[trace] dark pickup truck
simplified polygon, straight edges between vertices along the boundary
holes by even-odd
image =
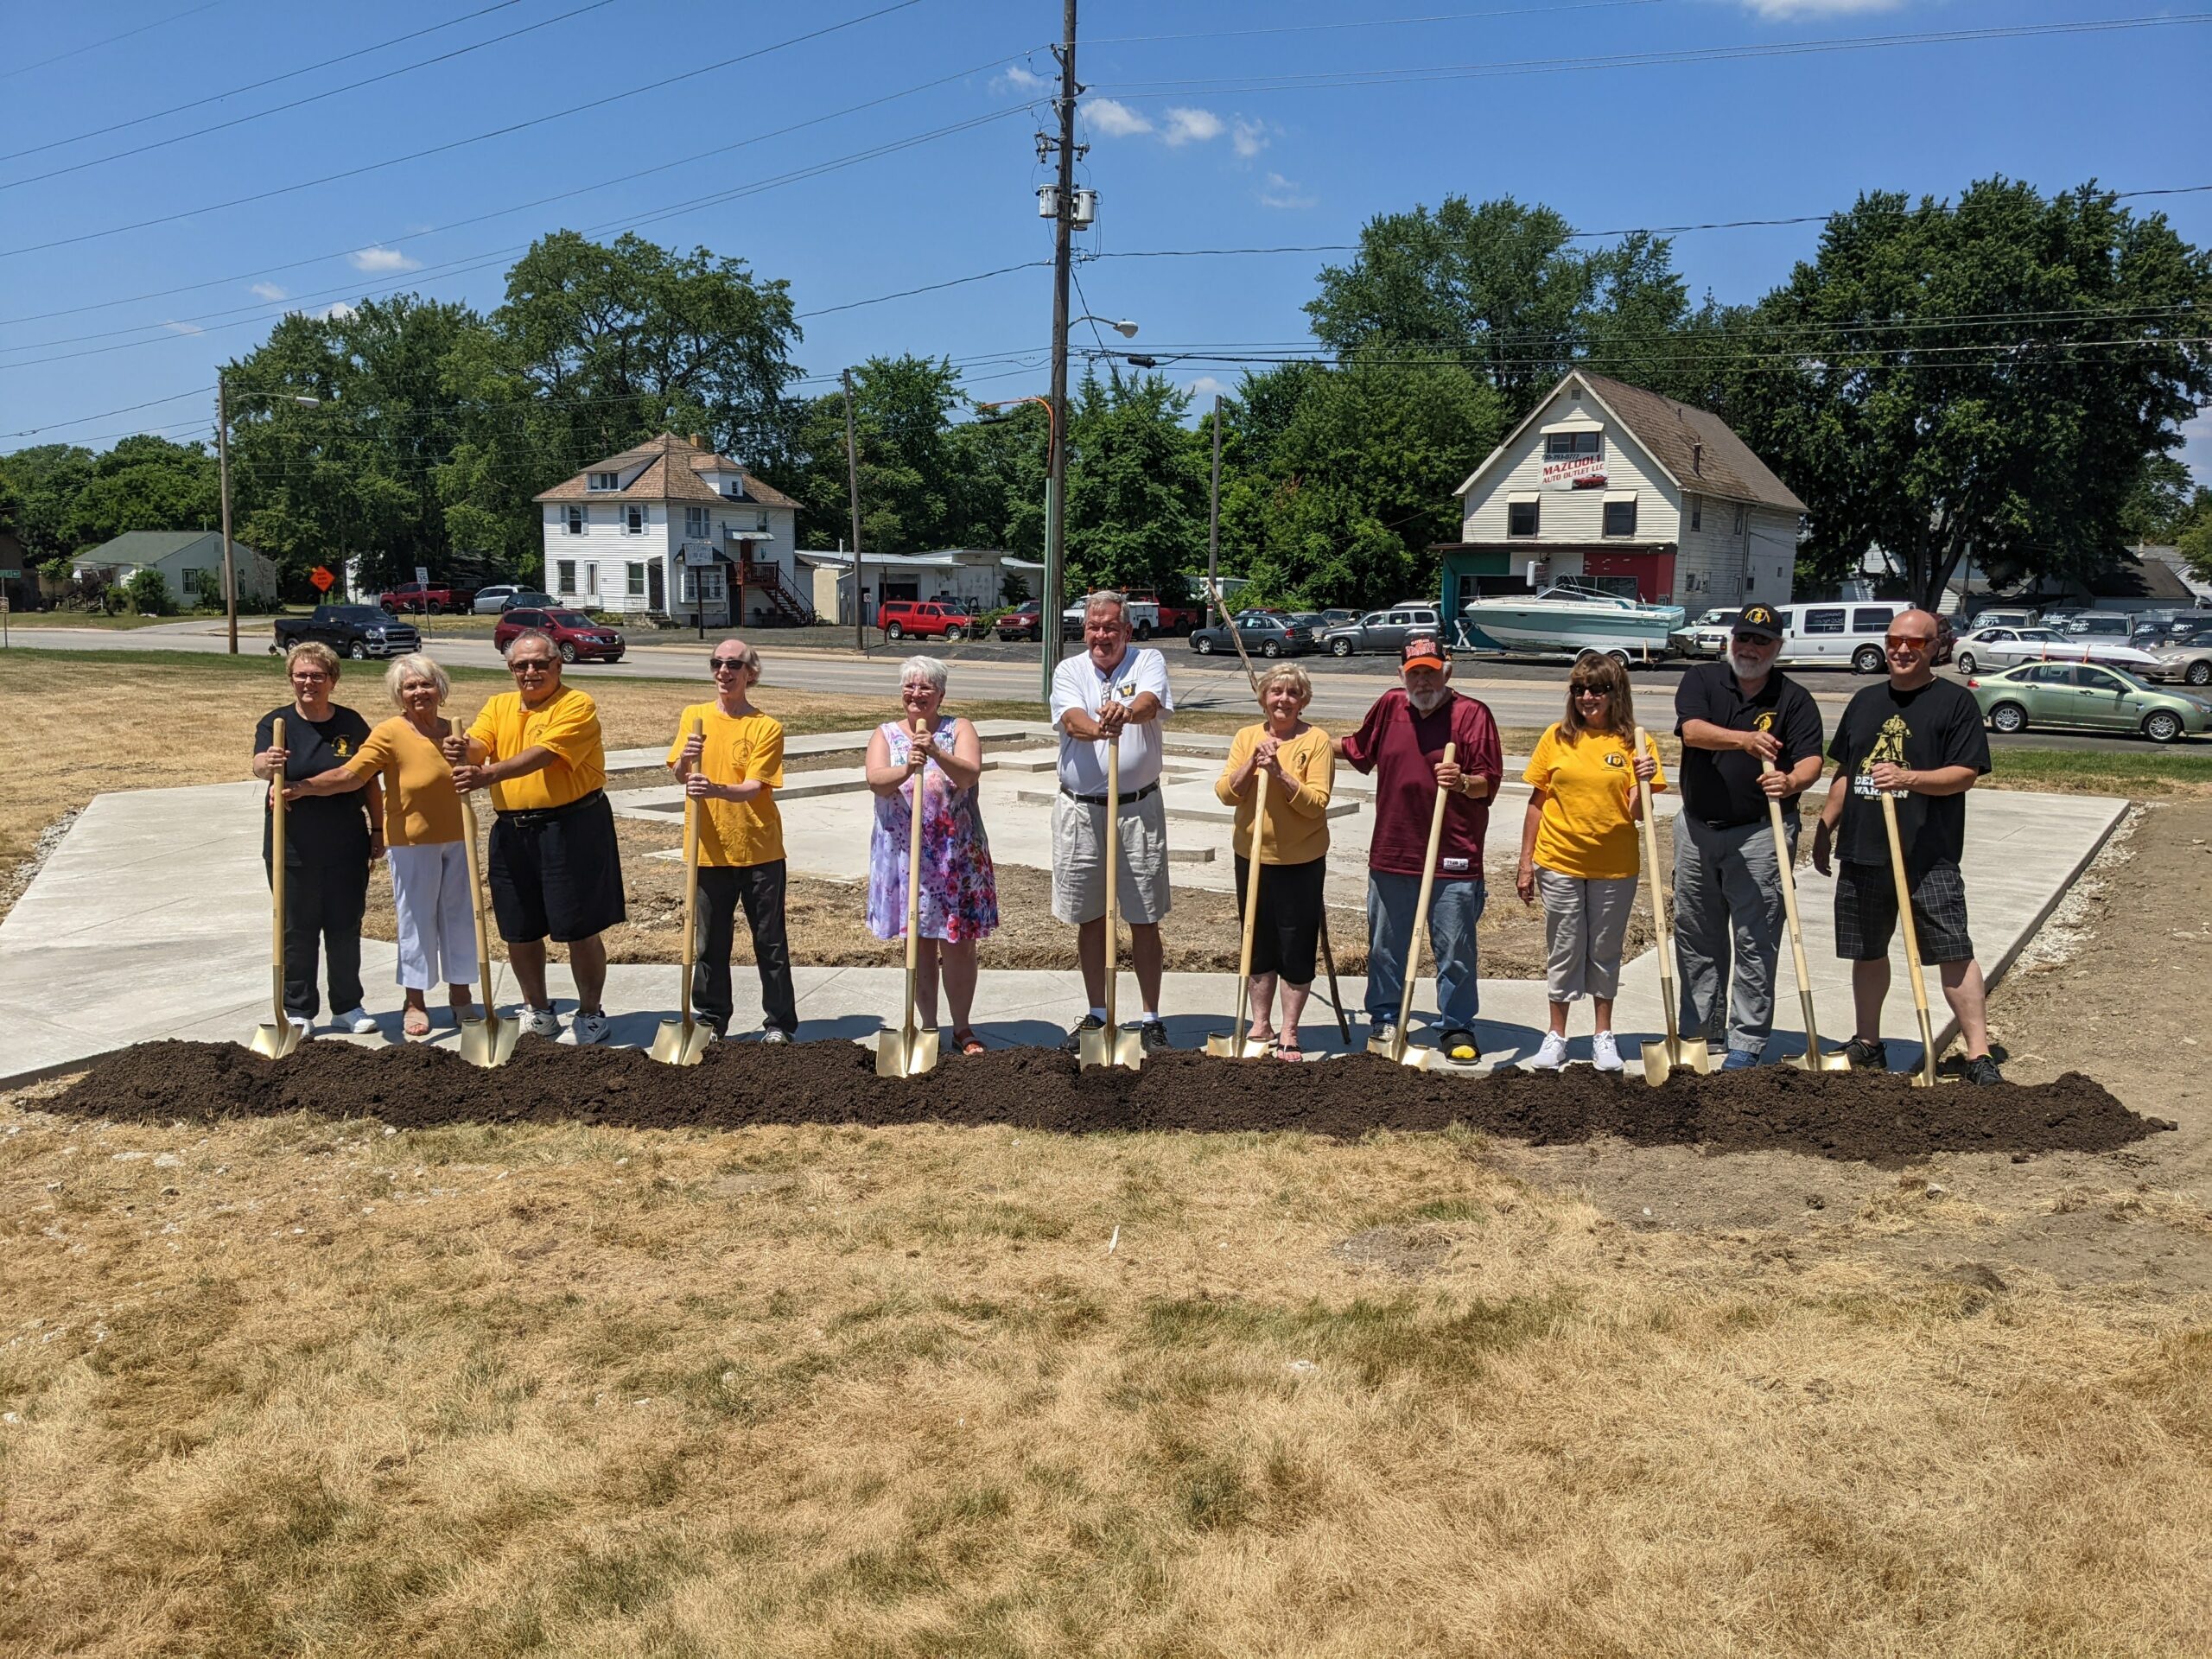
[[[420,650],[420,635],[413,625],[393,619],[378,606],[371,604],[318,605],[308,617],[278,617],[274,622],[273,652],[282,653],[295,645],[309,640],[321,641],[342,656],[358,660],[402,656]]]

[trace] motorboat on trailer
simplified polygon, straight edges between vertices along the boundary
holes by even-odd
[[[1670,634],[1684,626],[1687,613],[1683,607],[1647,604],[1567,576],[1531,596],[1495,596],[1471,601],[1460,611],[1463,645],[1469,632],[1478,632],[1503,650],[1535,652],[1601,652],[1633,659],[1667,653]]]

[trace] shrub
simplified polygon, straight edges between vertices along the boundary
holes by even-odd
[[[140,613],[159,615],[173,614],[176,607],[165,577],[156,569],[147,568],[135,571],[124,586],[130,609]]]

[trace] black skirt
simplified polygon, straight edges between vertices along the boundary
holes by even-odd
[[[1309,986],[1314,979],[1319,935],[1323,916],[1325,856],[1295,865],[1262,865],[1252,970],[1256,975],[1278,974],[1292,985]],[[1243,918],[1249,871],[1249,859],[1241,855],[1235,858],[1236,887],[1240,923]]]

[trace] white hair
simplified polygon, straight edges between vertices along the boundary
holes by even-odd
[[[1084,615],[1086,620],[1093,610],[1109,605],[1116,607],[1124,621],[1128,619],[1128,601],[1122,591],[1111,589],[1098,589],[1087,594],[1084,601]]]
[[[405,684],[411,680],[427,681],[436,687],[441,706],[450,694],[451,682],[445,670],[425,653],[415,652],[395,658],[387,669],[385,681],[387,691],[395,705],[404,707],[402,694]]]
[[[511,639],[502,653],[504,660],[512,663],[514,651],[526,643],[533,642],[543,645],[549,657],[556,662],[559,660],[558,650],[550,634],[536,629],[525,629],[519,632]]]
[[[931,683],[941,696],[946,691],[949,682],[949,670],[944,661],[925,655],[916,655],[907,658],[900,664],[900,682],[903,686],[907,680],[918,676]]]

